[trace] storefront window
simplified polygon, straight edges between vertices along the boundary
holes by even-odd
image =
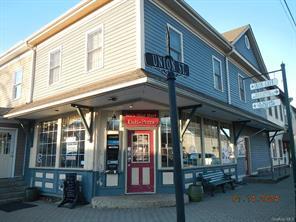
[[[63,118],[62,123],[62,127],[61,154],[61,167],[70,168],[83,168],[84,166],[85,144],[85,129],[82,122],[81,118],[77,115],[72,115],[66,118]]]
[[[160,118],[161,124],[161,166],[164,167],[173,167],[173,154],[172,147],[171,128],[170,117],[162,117]]]
[[[216,121],[208,120],[210,119],[205,119],[204,122],[204,134],[205,154],[205,165],[216,165],[221,163],[220,158],[220,152],[218,140],[218,124]]]
[[[230,126],[226,124],[221,124],[220,133],[221,152],[222,158],[222,164],[230,164],[235,162],[235,156],[233,143],[231,143],[231,139]]]
[[[185,167],[189,167],[198,166],[202,165],[202,159],[201,138],[201,122],[199,117],[198,116],[194,116],[191,120],[191,121],[187,129],[184,134],[183,139],[182,146],[183,144],[183,166]],[[183,126],[188,118],[188,114],[183,112],[182,117]]]
[[[48,122],[43,122],[38,125],[39,141],[37,149],[36,164],[37,167],[54,167],[55,165],[56,156],[57,136],[58,125],[57,121],[46,121]]]

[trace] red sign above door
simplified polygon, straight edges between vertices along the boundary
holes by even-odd
[[[125,116],[124,119],[124,123],[125,127],[157,127],[159,124],[159,118],[146,117],[134,116]]]

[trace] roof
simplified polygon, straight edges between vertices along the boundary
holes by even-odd
[[[0,117],[4,115],[10,111],[11,109],[12,108],[8,108],[0,107]]]
[[[228,31],[221,34],[225,37],[223,38],[225,38],[231,43],[235,42],[235,40],[236,40],[244,33],[245,33],[250,26],[251,25],[244,25],[246,26],[242,26]]]
[[[25,52],[49,38],[66,28],[83,18],[94,11],[102,7],[113,0],[83,0],[63,14],[48,24],[44,26],[39,30],[28,37],[24,40],[18,43],[12,47],[2,54],[0,56],[0,66],[5,63],[8,62],[15,57]]]
[[[252,30],[251,25],[248,24],[231,30],[223,33],[223,35],[229,42],[234,48],[234,52],[235,51],[240,54],[240,53],[236,51],[235,46],[236,43],[245,33],[248,37],[255,56],[260,68],[260,72],[262,73],[266,73],[268,72],[262,56],[258,45],[256,39]]]

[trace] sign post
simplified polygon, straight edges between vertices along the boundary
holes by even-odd
[[[186,64],[176,61],[170,56],[162,56],[150,53],[146,53],[145,56],[146,65],[153,67],[161,71],[166,74],[168,86],[169,100],[170,110],[171,130],[172,136],[174,171],[174,180],[175,188],[176,204],[177,218],[177,222],[185,222],[184,196],[184,187],[182,171],[181,164],[181,154],[178,121],[175,85],[176,75],[189,76],[189,68]]]
[[[282,62],[281,66],[283,82],[284,87],[285,99],[285,103],[287,115],[288,127],[288,131],[290,143],[290,147],[292,160],[293,171],[294,189],[294,193],[295,203],[296,201],[296,164],[295,149],[295,145],[293,132],[292,123],[291,110],[288,91],[287,81],[285,68],[285,64],[283,63]],[[294,210],[296,211],[296,206]]]

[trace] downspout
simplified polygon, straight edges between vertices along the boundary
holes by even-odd
[[[228,104],[231,104],[231,89],[230,82],[229,67],[229,57],[234,51],[234,47],[233,45],[230,52],[226,54],[225,59],[226,68],[227,84],[227,88],[228,96],[227,94]]]
[[[34,102],[33,101],[34,84],[35,80],[36,64],[36,47],[34,47],[30,45],[27,42],[28,47],[30,47],[33,52],[32,60],[31,71],[31,77],[30,84],[29,97],[27,102],[30,103]]]

